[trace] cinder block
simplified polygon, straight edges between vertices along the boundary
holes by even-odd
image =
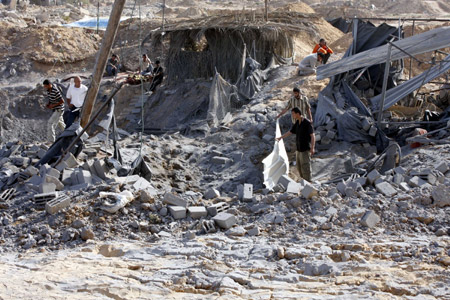
[[[47,202],[52,200],[58,197],[58,192],[50,192],[52,193],[47,193],[35,194],[34,197],[34,202],[36,206],[44,206]]]
[[[426,182],[419,177],[417,176],[413,176],[415,177],[410,178],[408,182],[408,184],[412,187],[420,187],[426,184]]]
[[[166,192],[163,199],[163,203],[170,205],[177,206],[181,206],[186,208],[188,205],[187,201],[180,197],[176,195]]]
[[[191,218],[196,219],[203,217],[206,217],[208,214],[207,209],[203,206],[190,206],[189,208],[188,206],[188,211]]]
[[[396,185],[400,185],[401,182],[404,182],[404,178],[402,174],[395,174],[393,177],[393,183],[398,184]]]
[[[133,188],[137,191],[147,189],[152,187],[151,183],[146,180],[146,179],[141,177],[140,179],[133,184]]]
[[[66,156],[65,155],[64,161],[69,168],[74,168],[79,166],[79,164],[75,157],[74,157],[72,153],[69,152]]]
[[[410,189],[407,183],[405,182],[401,182],[399,185],[399,186],[402,190],[406,192],[410,190]]]
[[[342,181],[338,183],[336,187],[339,192],[342,196],[345,196],[346,194],[346,188],[347,188],[346,184]]]
[[[28,166],[24,171],[24,173],[25,173],[31,176],[36,175],[40,174],[39,173],[39,170],[36,168],[32,166]]]
[[[405,175],[406,174],[406,170],[400,166],[399,166],[395,168],[394,167],[394,172],[397,174]]]
[[[367,211],[362,218],[360,222],[361,222],[362,225],[368,227],[368,228],[372,228],[380,221],[380,217],[373,211]]]
[[[370,184],[374,184],[374,183],[377,179],[381,177],[380,173],[375,169],[373,170],[367,175],[367,179]]]
[[[444,174],[449,170],[449,166],[448,166],[447,162],[443,161],[435,165],[434,169]]]
[[[180,206],[169,206],[169,210],[171,214],[174,219],[181,219],[186,218],[186,207]]]
[[[301,189],[303,188],[303,185],[299,183],[295,182],[290,182],[286,190],[287,193],[299,194]]]
[[[72,184],[71,180],[71,176],[74,172],[74,170],[72,169],[64,169],[62,174],[62,178],[61,180],[64,185],[70,185]],[[75,184],[77,184],[76,182]]]
[[[382,182],[375,185],[377,191],[381,193],[387,197],[391,197],[397,194],[397,190],[392,187],[389,183],[385,182]]]
[[[308,199],[312,199],[311,198],[318,195],[318,191],[315,187],[308,183],[307,183],[302,190],[301,193],[302,196]]]
[[[68,164],[67,166],[66,162],[63,161],[61,162],[56,166],[55,165],[55,169],[61,172],[63,172],[64,169],[68,168]]]
[[[224,202],[220,202],[212,205],[207,208],[208,213],[212,216],[216,216],[219,213],[224,212],[229,208],[228,204]]]
[[[54,183],[44,182],[39,187],[39,193],[48,193],[55,192],[56,188],[56,185]]]
[[[60,171],[57,170],[53,168],[51,168],[47,170],[47,174],[56,178],[59,179],[60,175]]]
[[[70,205],[70,198],[66,195],[58,195],[58,197],[54,199],[47,202],[45,206],[46,212],[50,214],[54,214],[67,207]]]
[[[11,199],[15,196],[16,192],[16,190],[15,188],[6,189],[6,190],[0,194],[0,201],[5,202]]]
[[[285,189],[287,189],[288,186],[290,182],[296,182],[287,175],[282,175],[279,180],[278,183],[279,184]]]
[[[90,172],[85,170],[80,170],[79,168],[79,170],[75,172],[75,173],[77,177],[78,184],[84,184],[84,183],[88,184],[92,184],[92,177]]]
[[[53,183],[55,186],[56,190],[58,190],[60,191],[64,189],[64,186],[59,179],[48,174],[46,174],[44,178],[44,182],[51,183]]]
[[[241,185],[238,186],[238,195],[240,200],[247,201],[251,201],[253,197],[253,185],[251,184],[244,184],[243,186]]]
[[[365,177],[359,177],[355,179],[354,182],[358,183],[362,186],[360,187],[364,187],[367,183],[367,178]]]
[[[232,227],[233,225],[237,223],[236,217],[233,215],[228,213],[222,212],[213,217],[213,219],[220,228],[224,229],[228,229]]]

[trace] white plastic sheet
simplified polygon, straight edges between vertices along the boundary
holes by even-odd
[[[288,174],[289,170],[289,163],[283,140],[277,141],[275,140],[274,148],[270,155],[267,156],[263,161],[264,169],[263,173],[264,179],[264,183],[265,187],[271,190],[278,182],[281,176]],[[276,132],[275,137],[281,137],[281,132],[278,121],[277,119],[276,126]]]

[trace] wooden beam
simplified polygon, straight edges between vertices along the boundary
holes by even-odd
[[[121,16],[126,0],[115,0],[109,19],[108,23],[96,61],[91,82],[84,102],[80,125],[84,128],[89,121],[93,109],[100,85],[101,80],[105,69],[107,60],[114,41],[116,36]]]

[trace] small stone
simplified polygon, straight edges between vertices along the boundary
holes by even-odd
[[[362,225],[368,227],[368,228],[372,228],[380,221],[380,217],[373,211],[367,211],[362,218],[360,222],[361,222]]]
[[[260,228],[257,226],[254,227],[247,231],[247,234],[250,236],[259,236],[260,234]]]
[[[244,236],[246,232],[246,230],[241,226],[236,226],[238,227],[230,228],[226,233],[227,235],[232,236]]]
[[[86,227],[81,230],[81,238],[85,241],[90,239],[94,239],[95,235],[93,231],[89,228],[86,228]]]
[[[154,203],[154,199],[152,195],[146,190],[141,190],[139,200],[144,203]]]
[[[377,191],[381,193],[387,197],[391,197],[398,193],[397,192],[389,183],[385,182],[382,182],[375,185]]]
[[[213,188],[209,188],[211,189],[208,189],[204,195],[204,198],[207,199],[212,199],[220,197],[220,192],[217,190]]]
[[[73,222],[72,223],[72,227],[76,229],[78,229],[84,227],[84,225],[85,225],[83,221],[79,219],[78,219]]]
[[[285,256],[285,251],[284,247],[278,247],[277,250],[277,254],[279,259],[283,259]]]

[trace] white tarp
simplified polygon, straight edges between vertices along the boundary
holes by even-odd
[[[69,27],[85,28],[96,29],[98,24],[98,30],[106,30],[107,25],[109,20],[109,17],[100,17],[97,21],[97,18],[89,17],[84,17],[83,19],[67,24],[65,24],[62,26]],[[121,16],[120,21],[121,22],[130,18],[131,17],[122,17]]]
[[[267,156],[263,161],[264,169],[263,173],[264,179],[264,183],[265,187],[271,190],[278,182],[281,176],[288,174],[289,170],[289,163],[283,140],[281,138],[280,142],[275,140],[275,144],[272,153]],[[276,132],[275,137],[281,137],[281,132],[278,120],[276,122]]]

